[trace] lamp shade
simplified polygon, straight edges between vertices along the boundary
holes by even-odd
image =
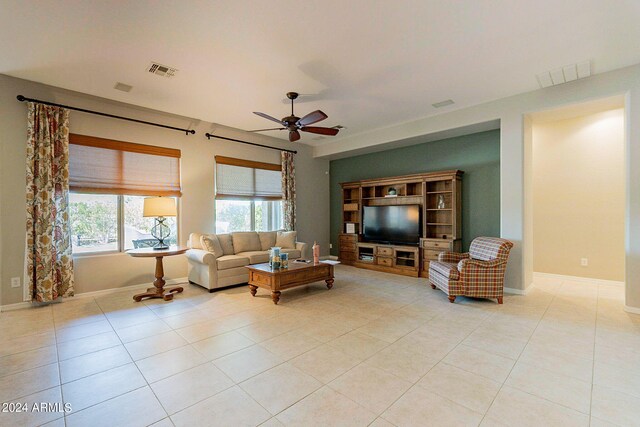
[[[176,202],[174,198],[166,197],[148,197],[144,199],[143,213],[143,217],[173,217],[177,216]]]

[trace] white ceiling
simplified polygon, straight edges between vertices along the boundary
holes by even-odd
[[[591,59],[593,74],[640,63],[640,0],[466,0],[454,1],[428,0],[202,1],[103,1],[0,0],[0,73],[246,130],[271,127],[272,123],[251,113],[259,110],[278,118],[288,115],[290,109],[283,101],[288,90],[305,94],[295,108],[298,117],[319,108],[330,117],[317,125],[347,127],[335,139],[537,89],[536,73]],[[179,69],[177,76],[167,80],[144,71],[151,60]],[[117,81],[134,86],[129,94],[112,89]],[[455,105],[436,110],[430,104],[452,98]],[[320,144],[315,135],[305,134],[301,143]],[[271,136],[286,137],[286,132],[268,132]]]

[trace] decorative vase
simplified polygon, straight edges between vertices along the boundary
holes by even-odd
[[[312,249],[313,254],[314,264],[318,264],[319,263],[320,251],[320,247],[315,240]]]
[[[440,194],[439,196],[438,194],[437,204],[437,208],[440,209],[444,209],[445,207],[445,199],[444,195]]]
[[[270,250],[269,263],[270,267],[275,269],[280,268],[280,252],[281,248],[279,247],[272,247]],[[276,260],[277,262],[277,267],[276,264]]]
[[[397,191],[394,187],[390,187],[392,188],[389,188],[387,194],[389,195],[393,195],[391,196],[397,195]]]
[[[288,254],[286,253],[281,253],[280,256],[280,262],[281,268],[288,268]]]

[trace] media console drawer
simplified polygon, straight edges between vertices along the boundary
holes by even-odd
[[[440,249],[440,251],[451,251],[453,248],[453,240],[444,240],[426,239],[422,239],[421,243],[424,249]]]
[[[388,258],[381,257],[377,258],[377,264],[385,266],[389,266],[389,267],[393,266],[393,260],[392,258]]]
[[[377,255],[380,256],[393,256],[393,248],[391,247],[384,247],[378,246],[377,249]]]

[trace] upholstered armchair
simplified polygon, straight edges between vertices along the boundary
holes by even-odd
[[[438,255],[438,261],[431,261],[429,268],[429,281],[433,289],[439,288],[447,294],[450,302],[454,302],[457,296],[463,296],[483,298],[496,298],[499,304],[503,304],[504,277],[509,253],[514,244],[507,240],[491,237],[478,237],[471,243],[469,253],[462,253],[444,252]]]

